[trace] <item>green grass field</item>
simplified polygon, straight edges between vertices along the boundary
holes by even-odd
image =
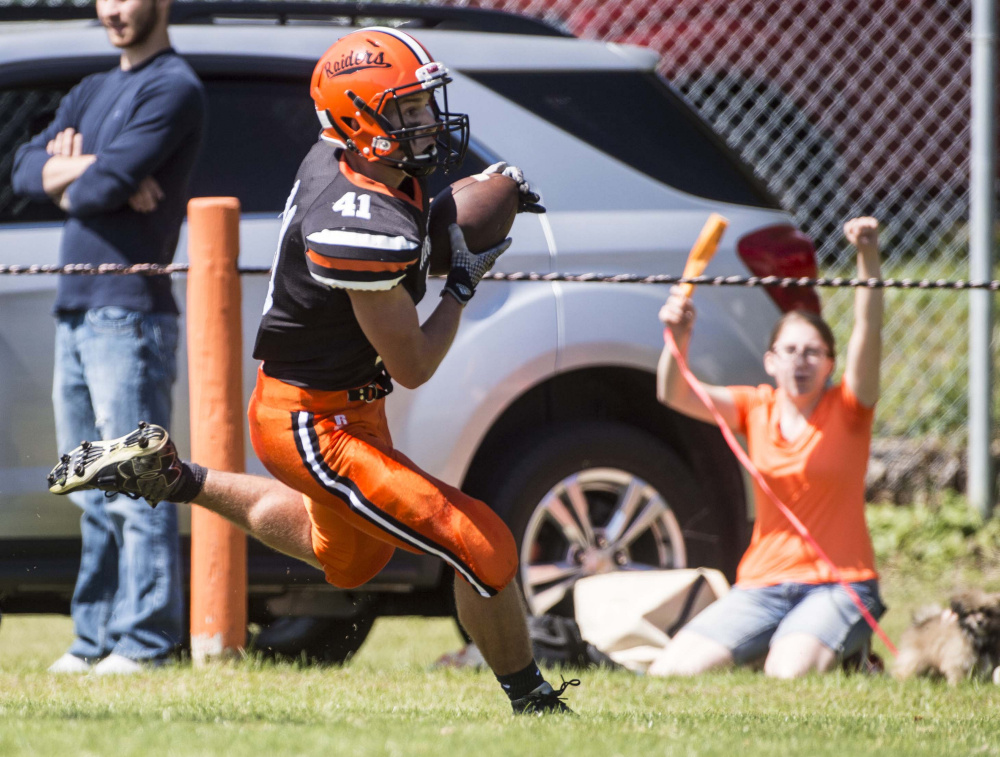
[[[707,675],[695,680],[652,679],[619,672],[578,672],[583,684],[569,692],[578,717],[514,718],[492,675],[483,672],[430,670],[432,661],[461,642],[450,620],[380,619],[358,656],[341,669],[244,661],[199,670],[185,665],[126,678],[58,677],[45,673],[46,666],[64,651],[71,638],[70,619],[59,616],[6,616],[0,626],[0,755],[399,755],[647,755],[771,757],[778,755],[1000,755],[1000,687],[971,681],[954,688],[927,680],[899,683],[888,677],[835,674],[791,682],[773,681],[748,671]],[[982,528],[954,502],[940,511],[872,508],[873,535],[883,564],[883,589],[890,611],[883,621],[890,638],[897,639],[916,605],[945,599],[953,589],[974,585],[1000,590],[1000,528],[994,522]]]

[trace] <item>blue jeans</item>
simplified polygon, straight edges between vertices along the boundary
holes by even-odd
[[[134,660],[153,660],[171,653],[182,640],[183,612],[176,505],[163,501],[154,510],[144,501],[92,490],[69,495],[81,510],[82,557],[71,607],[76,638],[69,652],[92,662],[113,652]],[[57,319],[53,396],[59,452],[64,454],[84,440],[116,438],[131,432],[142,419],[169,428],[172,385],[176,377],[177,317],[171,314],[135,312],[118,307],[105,307],[59,315]]]
[[[697,615],[683,629],[713,640],[729,649],[736,664],[745,664],[764,658],[774,641],[793,633],[802,633],[813,636],[843,659],[858,651],[870,638],[872,631],[847,592],[837,583],[808,584],[798,583],[785,583],[772,586],[744,589],[737,587]],[[884,614],[885,610],[876,580],[849,584],[876,621]]]

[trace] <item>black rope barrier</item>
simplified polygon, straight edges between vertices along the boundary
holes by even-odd
[[[519,272],[509,273],[487,272],[482,280],[507,281],[657,284],[677,284],[688,283],[701,286],[794,287],[903,289],[1000,290],[1000,281],[930,280],[827,277],[727,276],[708,276],[688,277],[662,274],[652,275],[584,273],[580,274]],[[68,265],[0,265],[0,275],[166,275],[187,273],[190,266],[183,264],[158,265],[154,264],[137,264],[129,266],[117,264],[72,264]],[[237,272],[248,275],[268,275],[272,269],[263,267],[240,267]]]

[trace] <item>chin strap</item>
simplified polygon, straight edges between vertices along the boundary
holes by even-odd
[[[897,656],[898,652],[896,648],[854,590],[842,577],[840,571],[793,512],[778,498],[737,440],[733,432],[721,415],[711,398],[691,371],[679,349],[669,329],[664,329],[664,340],[676,362],[681,373],[694,392],[709,410],[733,453],[766,495],[788,520],[799,534],[828,566],[834,578],[846,591],[859,610],[863,618],[882,641],[893,656]]]

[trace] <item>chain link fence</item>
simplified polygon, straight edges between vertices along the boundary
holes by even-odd
[[[660,71],[758,174],[816,244],[822,275],[852,275],[855,261],[839,230],[843,221],[857,214],[874,215],[882,220],[885,277],[968,278],[969,155],[970,151],[971,0],[870,0],[866,2],[765,2],[749,0],[483,0],[455,3],[524,13],[547,20],[578,36],[644,45],[661,54]],[[964,442],[967,416],[967,295],[961,293],[888,291],[882,397],[875,433],[891,447],[901,438],[918,439],[922,445],[944,443],[958,450]],[[824,311],[843,342],[850,330],[852,292],[823,290]],[[623,119],[642,103],[623,103]]]

